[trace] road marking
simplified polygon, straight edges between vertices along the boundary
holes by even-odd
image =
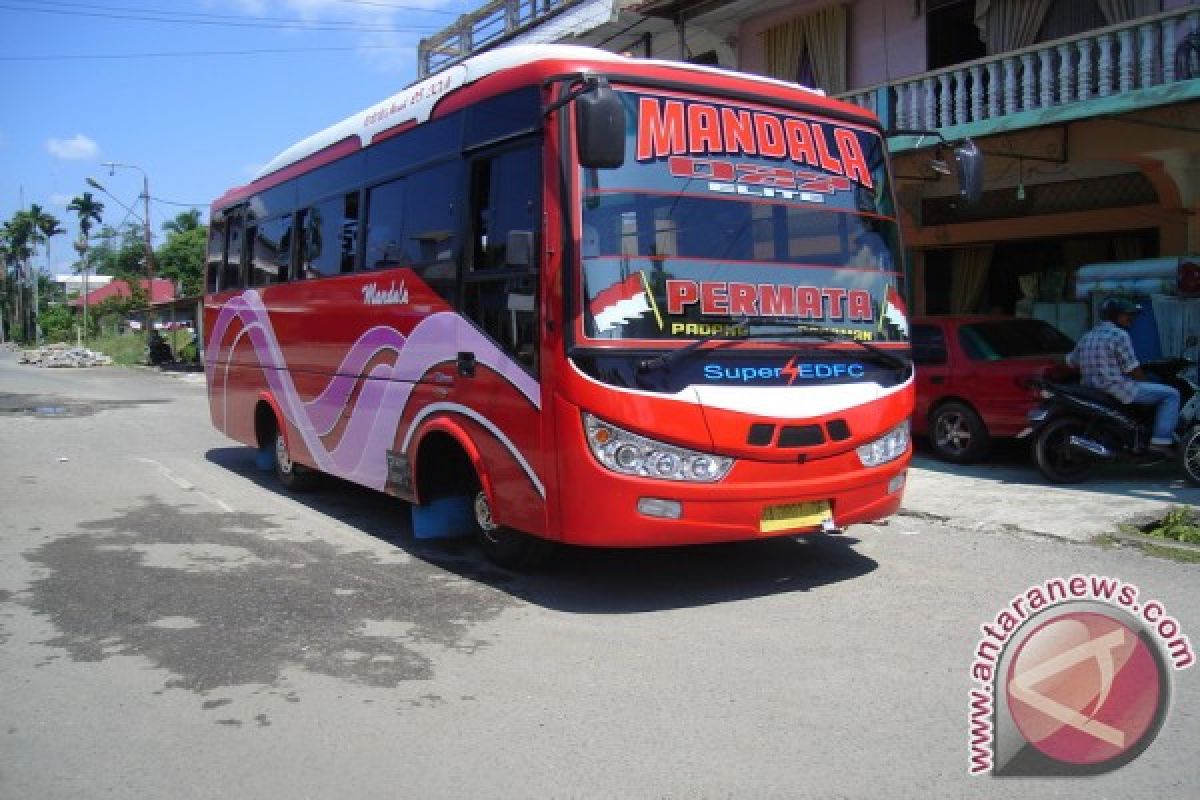
[[[153,466],[170,482],[184,491],[193,492],[203,499],[227,513],[233,513],[233,508],[224,501],[214,497],[201,490],[197,489],[195,485],[183,478],[175,474],[163,464],[155,460],[146,458],[137,458],[136,460]]]

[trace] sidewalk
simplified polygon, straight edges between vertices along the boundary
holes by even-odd
[[[1115,532],[1122,523],[1140,524],[1163,516],[1170,507],[1180,505],[1200,505],[1200,490],[1182,481],[1177,464],[1169,462],[1147,468],[1118,465],[1099,467],[1093,477],[1083,483],[1066,486],[1046,482],[1024,449],[1016,445],[996,453],[980,464],[964,466],[945,463],[918,450],[910,470],[903,506],[894,524],[912,527],[924,521],[945,522],[958,527],[988,532],[1018,532],[1085,542],[1098,535]]]

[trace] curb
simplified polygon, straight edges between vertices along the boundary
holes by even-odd
[[[1148,545],[1193,554],[1200,554],[1200,545],[1183,542],[1163,537],[1157,537],[1141,534],[1133,534],[1119,531],[1106,535],[1114,540],[1122,543],[1140,547]]]

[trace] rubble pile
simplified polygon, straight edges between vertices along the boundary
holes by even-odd
[[[61,367],[80,368],[113,365],[113,359],[105,354],[82,347],[71,347],[61,344],[56,344],[34,349],[27,349],[22,351],[19,363],[46,367]]]

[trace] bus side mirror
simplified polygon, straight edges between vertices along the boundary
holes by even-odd
[[[534,235],[532,231],[526,230],[510,230],[507,235],[505,254],[506,265],[510,267],[521,267],[530,268],[534,266]]]
[[[983,188],[983,155],[976,145],[969,139],[965,139],[962,143],[954,147],[954,155],[959,183],[960,194],[970,206],[978,203],[981,197]]]
[[[613,169],[623,165],[625,153],[625,128],[624,107],[619,97],[604,80],[599,80],[576,98],[576,134],[579,164],[585,168]]]

